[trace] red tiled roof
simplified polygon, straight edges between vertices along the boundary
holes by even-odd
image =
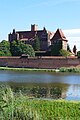
[[[58,39],[59,41],[59,39],[64,41],[68,41],[64,35],[61,29],[57,29],[57,30],[54,35],[52,39],[53,41],[53,39],[56,40]]]
[[[27,39],[25,38],[29,39],[34,38],[36,34],[36,32],[37,32],[37,35],[40,36],[42,35],[43,31],[44,30],[37,30],[39,31],[18,31],[15,33],[18,33],[21,40],[22,39]]]

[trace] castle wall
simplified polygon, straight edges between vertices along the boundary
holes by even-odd
[[[50,69],[54,68],[67,67],[74,66],[75,67],[80,66],[80,59],[79,59],[75,57],[66,58],[62,57],[44,57],[38,58],[40,57],[31,58],[27,58],[13,57],[0,57],[0,66],[16,67],[21,67],[36,68],[52,68]]]

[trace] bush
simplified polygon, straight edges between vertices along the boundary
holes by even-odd
[[[28,56],[34,57],[35,55],[34,49],[33,49],[31,45],[25,44],[20,41],[14,40],[10,45],[10,50],[12,54],[12,56],[21,56],[23,54],[30,55]]]
[[[11,56],[10,47],[10,43],[8,41],[4,40],[0,42],[0,56]]]
[[[80,58],[80,51],[78,51],[77,54],[78,58]]]
[[[70,56],[70,52],[66,50],[61,49],[60,51],[60,55],[65,57]]]

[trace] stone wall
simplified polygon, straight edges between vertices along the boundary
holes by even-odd
[[[42,57],[38,58],[40,57],[30,58],[32,57],[28,58],[14,57],[0,57],[0,66],[16,67],[21,67],[36,68],[53,68],[68,67],[72,66],[75,67],[80,66],[80,59],[79,59],[75,57],[69,57],[71,58],[67,57],[69,58],[61,57]]]

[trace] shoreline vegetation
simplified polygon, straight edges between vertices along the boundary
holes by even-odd
[[[80,67],[62,67],[58,69],[46,69],[32,68],[21,68],[7,67],[0,67],[0,70],[7,70],[20,71],[35,71],[48,72],[67,72],[80,73]]]
[[[80,116],[80,101],[69,101],[61,99],[62,100],[41,100],[31,99],[26,96],[23,95],[21,91],[19,93],[15,93],[11,88],[10,86],[0,86],[0,120],[79,120]],[[64,113],[65,110],[65,115]]]

